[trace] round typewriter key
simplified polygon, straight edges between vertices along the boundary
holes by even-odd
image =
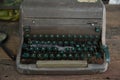
[[[89,51],[93,51],[95,50],[91,47],[90,46]]]
[[[67,56],[64,52],[64,54],[62,54],[62,58],[65,59],[67,58]]]
[[[40,34],[39,37],[40,38],[42,38],[44,36]]]
[[[35,49],[32,47],[30,47],[30,51],[33,51]]]
[[[77,38],[77,35],[74,34],[73,37],[76,38]]]
[[[72,38],[72,35],[68,34],[68,38]]]
[[[29,38],[30,36],[30,34],[25,34],[25,38]]]
[[[70,51],[70,48],[65,48],[65,51],[68,52]]]
[[[80,40],[82,38],[84,37],[81,35],[79,35]]]
[[[100,28],[99,27],[95,27],[95,32],[100,32]]]
[[[41,50],[41,51],[45,51],[46,50],[43,46]]]
[[[71,55],[70,53],[68,56],[69,59],[72,59],[73,57],[72,53]]]
[[[84,51],[88,51],[88,48],[86,47],[84,47]]]
[[[58,45],[63,46],[63,41],[59,41],[58,44]]]
[[[37,35],[33,35],[33,38],[37,38]]]
[[[59,36],[61,35],[56,35],[57,38],[61,37]]]
[[[82,51],[82,49],[81,48],[77,48],[77,51]]]
[[[87,35],[85,35],[84,38],[87,39],[90,37]]]
[[[93,39],[96,38],[92,35],[88,36],[91,38],[89,39]]]
[[[95,38],[98,39],[100,37],[96,35]]]
[[[48,57],[49,57],[47,53],[45,53],[43,57],[44,59],[48,59]]]
[[[54,38],[54,35],[50,35],[50,38]]]
[[[77,48],[81,47],[79,46],[81,45],[76,45]]]
[[[96,58],[101,58],[101,54],[97,52],[95,53],[96,55],[95,54]]]
[[[43,36],[46,38],[48,38],[50,36],[46,34],[46,35]]]
[[[54,59],[54,57],[55,59],[54,54],[50,54],[50,59]]]
[[[74,45],[74,41],[70,41],[70,46],[73,46]]]
[[[42,54],[37,54],[37,58],[39,59],[42,59]]]
[[[23,53],[22,56],[22,58],[29,58],[30,54],[29,56],[29,53]]]
[[[31,58],[36,58],[36,53],[32,53],[34,54],[31,54]]]
[[[50,43],[51,45],[51,41],[47,41],[48,46]]]
[[[75,55],[75,59],[79,59],[79,54],[76,53]]]
[[[56,56],[57,59],[60,59],[61,57],[60,53],[59,55],[58,53]]]
[[[71,49],[73,52],[76,51],[76,50],[73,46]]]
[[[57,44],[56,41],[53,41],[52,44],[55,45]]]
[[[62,34],[62,38],[65,38],[67,36],[63,35]]]
[[[64,41],[64,45],[68,46],[67,45],[70,43],[68,41]]]
[[[85,54],[83,52],[81,55],[81,59],[84,60],[85,58]]]

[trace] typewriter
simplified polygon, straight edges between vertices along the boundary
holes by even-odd
[[[109,61],[110,63],[109,52],[108,47],[107,47],[105,39],[106,29],[106,12],[105,7],[101,0],[24,0],[22,4],[20,10],[21,8],[20,27],[21,41],[18,55],[17,56],[16,62],[17,66],[17,70],[21,73],[26,74],[84,74],[101,73],[106,71],[108,67]]]

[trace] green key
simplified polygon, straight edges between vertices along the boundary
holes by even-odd
[[[79,35],[80,40],[82,38],[84,37],[81,35]]]
[[[74,38],[77,38],[77,35],[73,35]]]
[[[54,38],[54,35],[50,35],[51,38]]]
[[[39,41],[35,41],[35,44],[39,44]]]
[[[37,38],[37,35],[33,35],[33,38]]]
[[[65,38],[65,35],[62,35],[62,38]]]
[[[70,45],[74,45],[74,41],[70,41]]]
[[[92,57],[91,54],[88,53],[88,59],[90,59]]]
[[[36,58],[36,54],[34,52],[32,55],[31,53],[31,58]]]
[[[55,51],[58,51],[58,48],[57,47],[53,47],[54,52]]]
[[[101,54],[97,52],[94,54],[96,54],[96,58],[101,58]]]
[[[60,53],[59,55],[58,53],[56,56],[57,59],[60,59],[61,57]]]
[[[94,50],[91,46],[89,50],[91,51],[95,51]]]
[[[69,44],[68,41],[64,41],[64,45],[68,45]]]
[[[45,51],[46,50],[43,46],[41,50],[41,51]]]
[[[39,48],[37,47],[34,49],[37,51],[39,51]]]
[[[50,47],[47,48],[48,51],[52,51],[52,48]]]
[[[81,59],[85,60],[83,59],[85,59],[85,54],[83,52],[81,55]]]
[[[39,35],[39,38],[42,38],[43,36],[44,35]]]
[[[45,35],[45,38],[48,38],[49,36],[50,35]]]
[[[66,56],[68,55],[64,54],[62,55],[63,59],[66,59],[68,57]]]
[[[75,51],[75,48],[73,47],[70,49],[73,51]]]
[[[59,45],[63,45],[63,42],[61,41],[58,42]]]
[[[76,45],[77,48],[81,47],[79,46],[81,45]]]
[[[29,58],[30,54],[29,56],[29,53],[23,53],[22,56],[24,58]]]
[[[47,41],[47,44],[50,44],[51,42],[52,41]]]
[[[32,47],[30,47],[30,51],[33,51],[35,49]]]
[[[89,45],[93,44],[89,41],[86,43]]]
[[[54,59],[54,54],[50,54],[50,59]]]
[[[75,59],[79,59],[79,54],[76,53],[75,55]]]
[[[72,59],[73,58],[72,54],[70,54],[68,55],[69,59]]]
[[[41,59],[42,58],[42,54],[38,54],[37,57],[37,58]]]
[[[92,35],[88,36],[91,38],[89,39],[93,39],[96,38]]]
[[[72,35],[68,34],[68,38],[72,38]]]
[[[58,38],[61,36],[57,35],[55,36]]]
[[[95,38],[98,39],[100,37],[96,35]]]
[[[86,47],[84,47],[84,51],[88,51],[88,48]]]
[[[82,47],[85,47],[85,44],[82,44]]]
[[[70,48],[65,48],[65,51],[68,52],[70,51]]]
[[[76,49],[79,51],[82,51],[82,49],[80,48]]]
[[[29,38],[31,36],[29,34],[25,34],[25,38]]]
[[[52,44],[55,45],[57,44],[56,41],[53,41]]]
[[[44,54],[43,58],[45,59],[49,59],[47,58],[49,57],[47,53],[45,54]]]
[[[84,36],[86,40],[87,39],[90,37],[87,35]]]
[[[95,32],[100,32],[100,28],[98,27],[96,27],[95,30]]]
[[[41,41],[41,44],[45,44],[45,42],[43,41]]]

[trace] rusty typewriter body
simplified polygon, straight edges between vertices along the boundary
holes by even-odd
[[[108,48],[106,44],[105,38],[106,30],[106,12],[105,7],[101,0],[90,0],[87,2],[89,0],[35,0],[24,0],[21,6],[20,29],[21,38],[21,42],[19,52],[17,58],[16,65],[17,63],[17,69],[20,73],[29,74],[80,74],[99,73],[104,72],[107,70],[110,59],[109,58],[109,53]]]

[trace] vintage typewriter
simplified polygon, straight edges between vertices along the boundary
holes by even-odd
[[[21,6],[20,30],[21,38],[21,42],[19,52],[16,63],[17,63],[17,69],[20,73],[29,74],[84,74],[99,73],[104,72],[107,70],[110,59],[109,58],[109,53],[108,48],[105,42],[106,26],[106,19],[105,21],[106,13],[105,7],[103,4],[101,0],[24,0]]]

